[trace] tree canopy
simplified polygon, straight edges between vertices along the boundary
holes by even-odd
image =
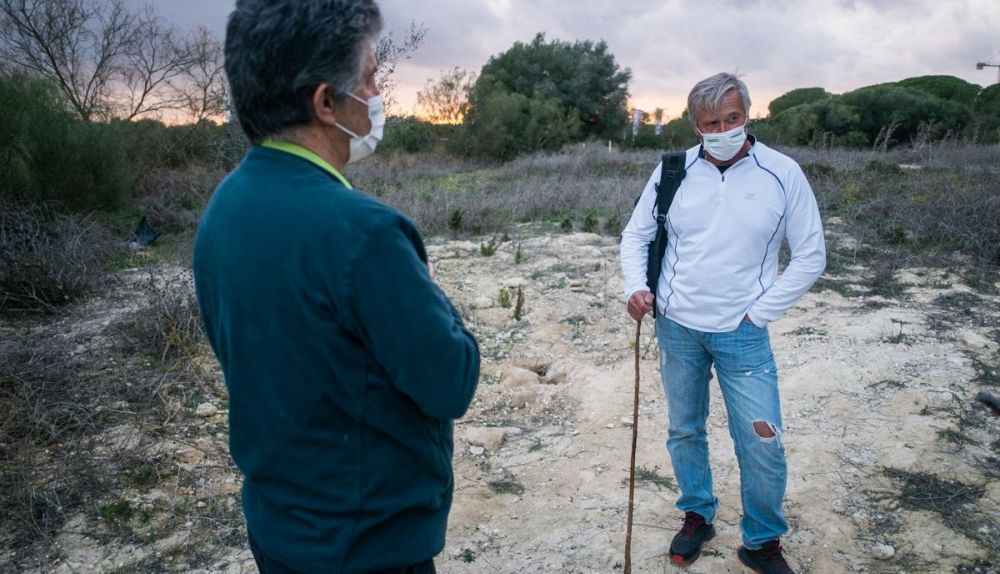
[[[806,88],[793,90],[775,99],[770,106],[771,116],[756,129],[769,140],[788,145],[803,145],[821,142],[825,144],[859,146],[907,144],[918,140],[937,139],[962,133],[968,128],[983,125],[977,117],[982,115],[984,89],[953,76],[920,76],[896,82],[866,86],[844,94],[833,95],[820,88]]]
[[[820,87],[812,87],[810,88],[801,88],[792,90],[771,101],[769,105],[769,114],[773,116],[787,109],[803,104],[807,104],[830,97],[830,93]]]
[[[579,41],[571,43],[556,40],[548,42],[541,32],[529,43],[516,43],[507,51],[492,57],[483,68],[470,93],[466,127],[471,141],[494,137],[516,141],[509,150],[515,153],[548,148],[576,139],[599,138],[620,138],[628,120],[627,104],[630,70],[620,68],[604,42]],[[517,131],[522,128],[531,132]]]
[[[966,106],[972,106],[982,87],[953,76],[941,75],[926,75],[906,79],[896,82],[897,86],[916,89],[945,100],[956,102]]]

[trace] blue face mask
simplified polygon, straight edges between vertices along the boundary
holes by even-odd
[[[742,149],[747,137],[746,130],[747,124],[746,123],[723,133],[704,133],[698,132],[702,138],[705,151],[714,158],[720,161],[727,161],[731,159]]]

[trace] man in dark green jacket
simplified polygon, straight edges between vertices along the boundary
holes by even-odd
[[[433,557],[443,549],[452,492],[452,420],[463,415],[472,400],[479,374],[478,346],[458,314],[436,283],[420,235],[412,222],[401,213],[353,189],[343,175],[344,165],[374,151],[383,126],[382,103],[375,83],[372,43],[382,24],[379,10],[372,0],[239,0],[227,26],[225,65],[239,122],[254,145],[243,161],[216,189],[199,225],[194,254],[196,289],[208,337],[222,367],[229,393],[230,453],[245,476],[243,502],[251,548],[262,573],[434,573]]]

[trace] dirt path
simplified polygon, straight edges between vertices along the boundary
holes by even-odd
[[[996,572],[988,565],[998,557],[1000,491],[997,443],[1000,425],[974,403],[980,366],[997,360],[996,299],[974,294],[955,276],[931,271],[902,273],[907,295],[900,301],[814,290],[771,329],[780,375],[789,470],[786,510],[792,528],[783,543],[799,572]],[[456,497],[445,555],[438,559],[440,572],[609,572],[620,569],[624,542],[632,400],[634,325],[624,312],[615,238],[579,234],[515,237],[484,258],[479,243],[443,242],[430,245],[442,285],[469,316],[483,348],[485,376],[475,404],[456,432]],[[681,516],[672,504],[677,495],[665,449],[666,407],[659,380],[651,320],[643,323],[638,466],[642,480],[637,487],[633,555],[633,572],[674,572],[664,552]],[[719,506],[718,536],[689,572],[744,572],[733,552],[740,542],[738,474],[719,390],[714,383],[709,433]],[[522,320],[514,319],[517,288],[523,289]],[[504,286],[514,294],[507,309],[499,304]],[[942,301],[969,304],[961,310],[942,308]]]
[[[976,292],[946,271],[912,270],[894,273],[895,299],[872,296],[861,280],[871,269],[842,267],[821,280],[832,289],[815,289],[770,330],[780,372],[789,474],[786,509],[792,530],[782,542],[799,574],[854,572],[997,574],[1000,551],[1000,421],[972,400],[982,386],[999,393],[1000,308],[997,285]],[[440,284],[464,313],[482,345],[483,375],[472,410],[456,425],[456,491],[447,545],[437,562],[441,574],[621,572],[625,536],[635,325],[625,314],[615,238],[585,233],[553,233],[550,226],[521,226],[488,257],[490,239],[428,242]],[[227,456],[225,396],[216,363],[206,356],[198,371],[214,390],[176,406],[177,421],[150,437],[139,426],[112,429],[107,439],[143,442],[142,451],[174,469],[154,488],[125,493],[121,500],[156,514],[152,525],[132,524],[143,535],[119,539],[92,512],[69,520],[58,537],[54,553],[37,572],[140,572],[151,571],[255,573],[242,533],[238,500],[239,477]],[[677,572],[665,552],[681,516],[672,504],[677,494],[665,448],[666,406],[660,384],[651,321],[645,321],[641,341],[641,389],[633,573]],[[718,387],[714,385],[709,431],[715,482],[720,504],[717,535],[688,573],[746,573],[733,554],[740,541],[738,475]],[[83,319],[122,311],[124,302],[107,300],[80,309]],[[78,340],[92,346],[103,326],[84,322]]]

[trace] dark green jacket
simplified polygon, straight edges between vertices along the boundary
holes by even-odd
[[[407,217],[370,197],[351,190],[318,165],[285,152],[256,146],[215,191],[199,225],[194,252],[194,272],[198,299],[209,340],[221,364],[229,392],[230,451],[244,478],[243,503],[248,527],[265,553],[299,571],[349,574],[416,563],[437,555],[443,548],[452,489],[453,420],[465,414],[478,382],[479,358],[476,341],[426,269],[426,253],[418,231]]]

